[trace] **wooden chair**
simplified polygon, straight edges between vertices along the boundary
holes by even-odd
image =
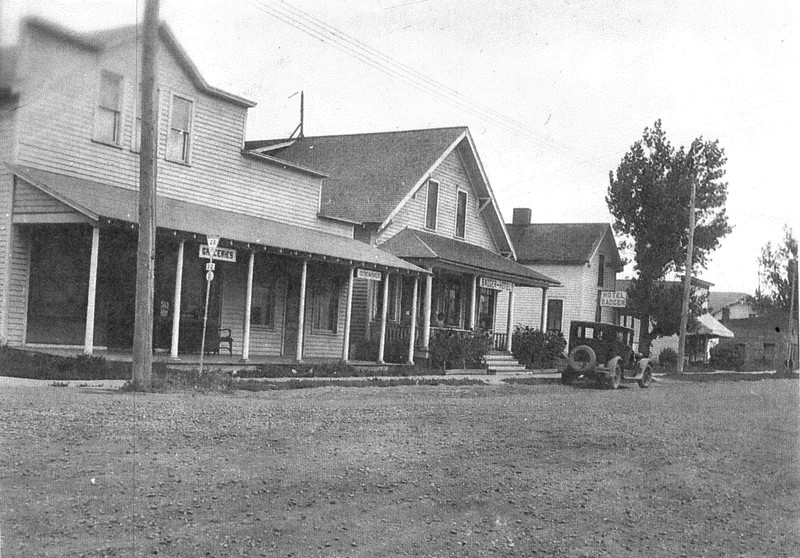
[[[206,340],[206,347],[205,352],[208,354],[219,354],[221,348],[226,348],[231,356],[233,343],[232,330],[229,328],[216,328],[211,330],[207,333]]]

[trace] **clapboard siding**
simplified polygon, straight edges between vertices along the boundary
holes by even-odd
[[[27,76],[21,85],[22,93],[19,127],[20,146],[18,163],[135,190],[138,183],[138,154],[132,151],[136,111],[135,46],[123,45],[98,54],[89,53],[35,32],[19,62]],[[242,153],[247,109],[198,91],[165,47],[161,45],[158,62],[159,104],[158,108],[159,126],[159,194],[166,196],[302,226],[343,236],[352,236],[352,226],[317,218],[321,179],[276,165],[244,158]],[[93,141],[95,115],[101,68],[122,75],[124,87],[121,142],[118,147]],[[171,104],[173,93],[193,100],[192,144],[189,165],[165,160]]]
[[[19,345],[25,343],[25,333],[27,329],[27,309],[30,268],[30,236],[28,229],[18,226],[12,226],[12,241],[11,268],[9,274],[8,327],[8,342],[12,345]]]
[[[12,215],[10,210],[13,197],[14,185],[13,176],[5,163],[14,162],[16,146],[15,126],[16,120],[15,113],[8,104],[0,103],[0,343],[7,341],[8,316],[5,310],[6,306],[9,287],[8,282],[8,273],[12,263],[10,247],[12,224]]]
[[[341,356],[343,347],[344,313],[345,306],[347,302],[346,297],[346,285],[340,282],[338,312],[337,333],[321,332],[314,332],[311,326],[312,322],[312,313],[310,305],[310,289],[307,298],[307,303],[305,321],[305,331],[303,353],[303,358],[328,358]]]
[[[19,179],[14,192],[14,214],[68,214],[75,213],[73,209],[49,195]]]
[[[474,189],[471,184],[459,152],[454,149],[431,174],[431,178],[439,183],[439,194],[436,233],[448,237],[455,238],[457,199],[457,192],[461,190],[467,192],[467,210],[465,226],[465,242],[478,245],[494,252],[498,250],[479,208],[479,203]],[[386,241],[406,227],[424,230],[427,205],[428,187],[426,182],[397,214],[391,223],[378,239],[378,244]]]

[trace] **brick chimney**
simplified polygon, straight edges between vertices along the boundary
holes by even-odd
[[[513,208],[513,225],[530,225],[531,223],[532,210],[529,208]]]

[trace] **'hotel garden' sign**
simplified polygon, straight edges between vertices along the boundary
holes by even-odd
[[[625,308],[627,304],[627,291],[601,291],[600,306],[603,307],[610,307]]]

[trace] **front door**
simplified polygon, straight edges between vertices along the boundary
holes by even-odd
[[[295,356],[297,347],[298,337],[300,299],[299,278],[289,276],[288,280],[286,296],[286,303],[284,317],[283,339],[282,356]]]

